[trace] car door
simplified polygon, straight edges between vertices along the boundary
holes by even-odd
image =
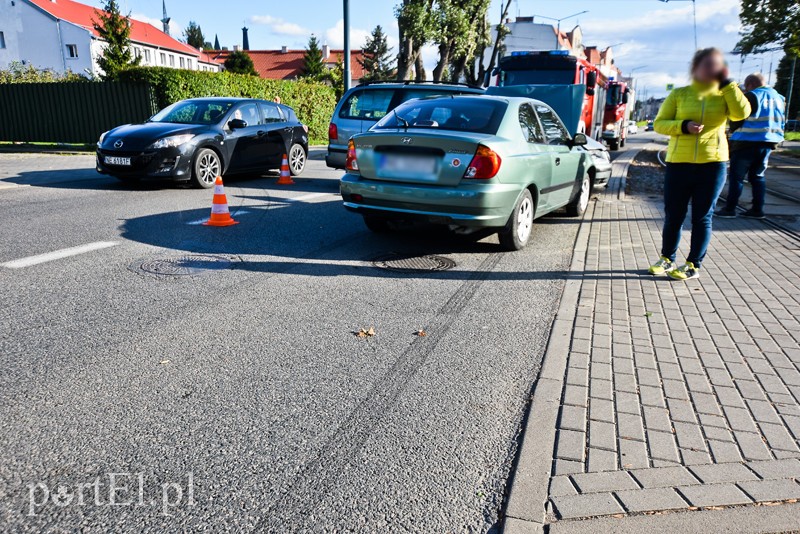
[[[280,167],[284,155],[288,154],[290,148],[293,140],[293,126],[288,123],[287,118],[278,105],[273,103],[264,101],[259,103],[263,116],[263,146],[266,169],[276,169]]]
[[[226,142],[233,144],[230,163],[228,169],[233,173],[250,171],[260,169],[266,169],[266,155],[263,148],[265,131],[261,122],[261,114],[256,102],[246,102],[236,107],[230,115],[227,129]],[[233,118],[243,120],[246,124],[245,128],[230,129],[230,122]]]
[[[528,152],[524,155],[525,161],[525,173],[528,180],[532,179],[538,191],[549,190],[552,184],[551,154],[538,119],[531,104],[523,103],[519,109],[519,121],[523,137],[528,144]],[[548,203],[549,195],[540,193],[536,210],[537,214],[545,213],[551,209]]]
[[[558,116],[550,107],[542,103],[537,103],[535,109],[543,130],[548,149],[550,153],[552,177],[549,188],[540,192],[547,196],[546,202],[550,209],[555,209],[569,203],[577,179],[582,156],[580,152],[571,148],[571,137]]]

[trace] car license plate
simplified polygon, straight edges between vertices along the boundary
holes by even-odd
[[[131,165],[131,157],[122,157],[104,156],[104,163],[108,165],[129,166]]]
[[[393,173],[426,174],[428,175],[436,173],[436,158],[429,156],[407,155],[386,154],[381,160],[380,165],[380,170]]]

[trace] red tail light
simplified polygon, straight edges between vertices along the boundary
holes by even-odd
[[[329,127],[329,131],[328,135],[330,140],[334,140],[338,139],[338,128],[336,124],[332,123],[330,123]]]
[[[499,155],[489,148],[483,145],[479,145],[477,150],[465,173],[464,177],[471,179],[490,179],[496,176],[500,169],[502,161]]]
[[[355,145],[353,140],[351,139],[348,144],[348,150],[347,154],[345,167],[347,171],[359,171],[358,162],[357,162]]]

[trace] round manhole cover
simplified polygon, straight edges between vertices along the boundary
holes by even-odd
[[[238,257],[219,255],[198,255],[193,254],[174,257],[164,257],[138,261],[131,265],[130,269],[135,272],[161,276],[189,276],[198,275],[213,271],[231,269],[235,263],[241,261]]]
[[[442,271],[451,269],[456,266],[456,262],[448,258],[434,255],[429,255],[417,256],[393,254],[374,260],[373,263],[376,267],[400,272],[419,272]]]

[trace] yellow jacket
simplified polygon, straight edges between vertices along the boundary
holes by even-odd
[[[707,163],[728,161],[729,157],[728,145],[725,133],[727,120],[740,121],[748,117],[751,112],[750,104],[736,83],[732,82],[720,89],[718,84],[705,85],[695,81],[691,85],[673,90],[664,101],[654,122],[654,130],[659,133],[670,136],[666,161],[673,163]],[[697,135],[687,133],[684,124],[693,121],[704,125],[703,131]]]

